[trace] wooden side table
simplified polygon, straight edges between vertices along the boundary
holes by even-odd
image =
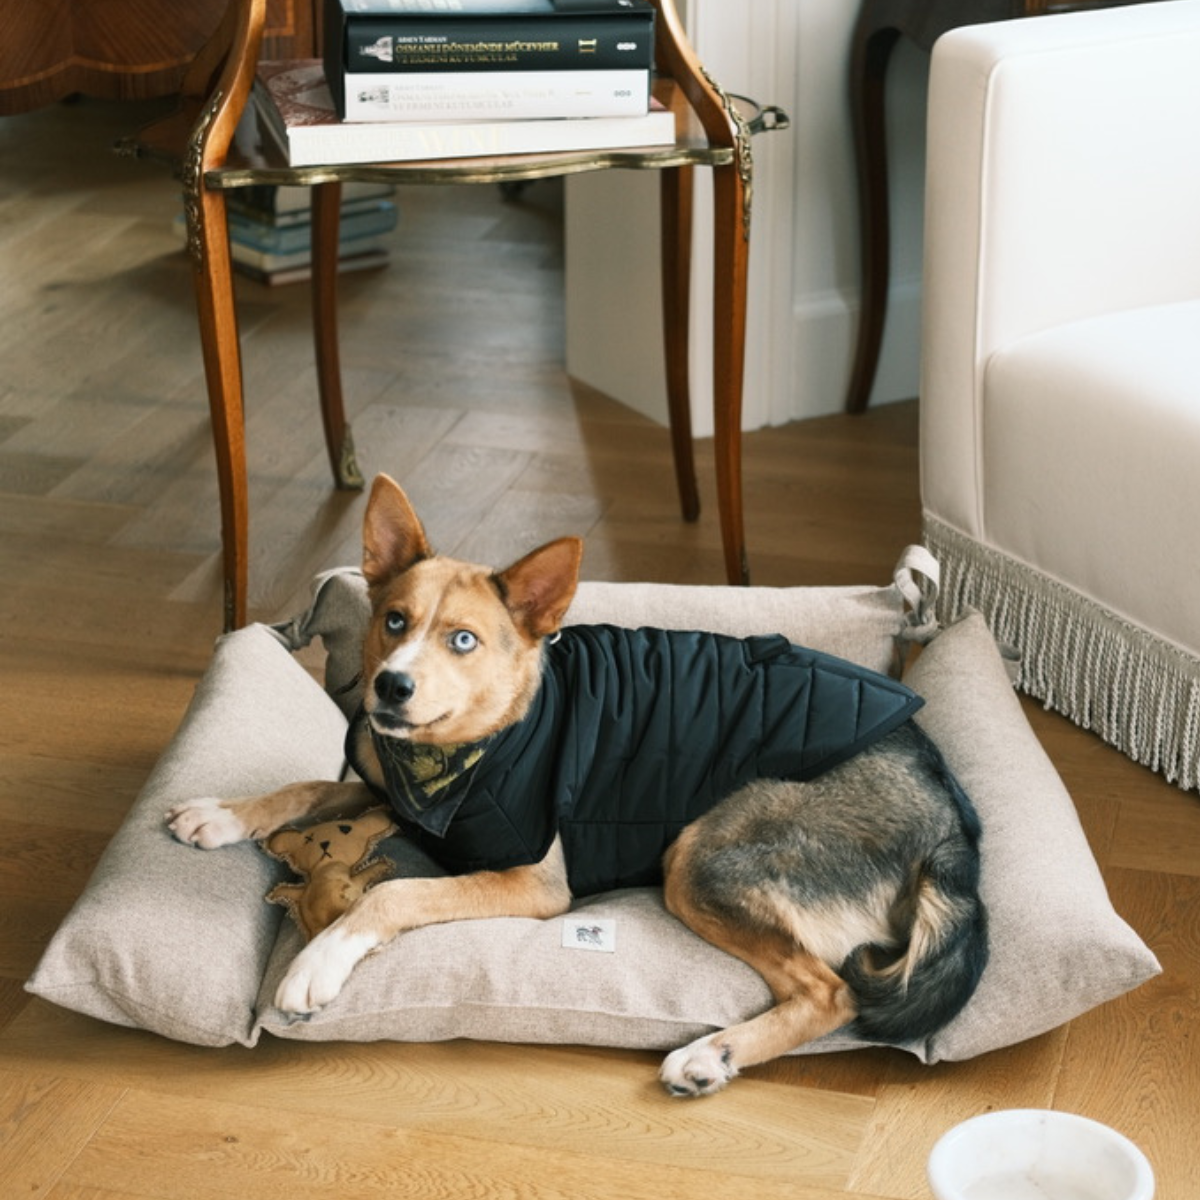
[[[928,51],[939,36],[953,28],[964,25],[1108,7],[1148,0],[862,0],[853,34],[848,80],[859,197],[861,264],[861,303],[857,340],[845,406],[849,413],[861,413],[867,408],[878,365],[885,321],[890,269],[890,237],[885,119],[885,77],[892,52],[901,35]]]
[[[269,137],[260,136],[249,99],[263,41],[267,0],[231,0],[216,32],[196,58],[183,82],[180,110],[126,141],[125,151],[171,163],[182,179],[220,489],[227,629],[246,623],[249,528],[240,347],[231,269],[225,196],[232,190],[264,183],[313,187],[313,304],[319,392],[328,450],[336,484],[347,489],[363,486],[342,401],[336,322],[337,249],[341,183],[356,180],[417,184],[506,183],[610,168],[651,169],[659,171],[663,233],[662,263],[669,410],[678,487],[684,518],[694,520],[699,508],[691,439],[687,341],[693,168],[712,169],[714,205],[713,401],[718,502],[728,582],[747,582],[741,482],[741,418],[752,177],[751,134],[758,128],[785,128],[786,114],[732,99],[707,75],[690,46],[671,0],[657,0],[655,96],[675,114],[677,135],[674,144],[625,150],[394,163],[290,167]]]

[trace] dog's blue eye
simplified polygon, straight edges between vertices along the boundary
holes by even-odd
[[[457,631],[451,635],[449,642],[451,649],[460,654],[465,654],[474,650],[478,644],[478,638],[471,632],[465,629]]]
[[[384,621],[385,630],[392,635],[397,635],[405,631],[407,623],[403,613],[392,611],[386,614]]]

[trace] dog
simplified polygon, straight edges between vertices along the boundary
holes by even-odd
[[[299,953],[277,988],[276,1006],[300,1019],[333,1001],[360,960],[406,929],[455,920],[496,917],[552,918],[568,911],[574,895],[661,881],[666,908],[698,935],[757,969],[774,997],[773,1007],[751,1019],[694,1041],[666,1056],[659,1077],[670,1094],[689,1097],[715,1093],[741,1072],[845,1026],[866,1039],[895,1044],[926,1037],[949,1022],[969,1000],[987,960],[987,916],[978,892],[980,822],[933,743],[910,718],[920,700],[895,681],[771,638],[749,639],[562,625],[577,585],[583,543],[559,538],[501,571],[436,555],[404,491],[385,475],[373,483],[363,525],[363,569],[373,610],[363,648],[363,704],[347,735],[347,756],[363,782],[305,782],[255,797],[189,800],[166,814],[169,830],[184,843],[207,849],[266,836],[294,820],[346,816],[388,798],[403,829],[451,871],[446,877],[393,879],[376,885]],[[840,742],[776,678],[853,712],[855,728]],[[711,725],[742,686],[751,689],[732,733]],[[666,682],[654,672],[668,659],[684,662],[687,684]],[[590,809],[599,794],[617,795],[623,819]],[[806,741],[801,757],[772,745],[781,733],[785,742]],[[684,733],[665,723],[662,709],[681,710]],[[548,724],[556,740],[542,746],[537,731]],[[559,668],[562,656],[578,662],[573,676]],[[561,701],[573,716],[547,716]]]

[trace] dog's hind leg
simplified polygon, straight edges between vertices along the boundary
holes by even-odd
[[[691,1097],[718,1092],[743,1069],[774,1059],[809,1041],[840,1028],[855,1017],[855,1008],[848,987],[826,964],[797,948],[785,962],[778,948],[762,947],[762,956],[749,944],[727,941],[724,945],[710,937],[706,938],[742,959],[763,975],[776,998],[776,1005],[750,1020],[699,1039],[669,1054],[661,1066],[660,1079],[673,1095]]]
[[[769,907],[758,906],[756,911],[740,913],[741,920],[706,907],[692,891],[689,872],[684,867],[690,840],[687,831],[668,855],[665,894],[668,909],[702,938],[747,963],[762,975],[777,1003],[753,1019],[701,1038],[669,1054],[662,1064],[660,1079],[671,1094],[688,1097],[711,1094],[720,1090],[745,1068],[769,1061],[852,1021],[857,1013],[849,987],[827,964],[807,951],[782,927],[771,921]]]

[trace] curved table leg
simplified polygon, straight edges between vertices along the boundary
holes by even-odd
[[[861,413],[867,409],[878,366],[888,301],[890,241],[886,131],[885,126],[886,76],[892,52],[901,36],[910,39],[919,47],[929,51],[942,33],[961,25],[1033,15],[1038,0],[863,0],[853,33],[848,80],[850,109],[858,180],[862,260],[861,305],[857,340],[845,407],[849,413]]]
[[[694,522],[699,517],[700,505],[695,469],[691,419],[689,377],[689,331],[693,186],[693,167],[681,167],[660,171],[660,193],[662,248],[661,267],[667,398],[675,469],[683,519]]]
[[[220,500],[223,553],[224,599],[224,627],[227,632],[246,624],[248,568],[248,493],[240,348],[232,280],[225,199],[222,193],[207,191],[200,187],[187,205],[189,248],[192,253],[201,345],[210,405]]]
[[[714,369],[713,392],[717,491],[727,579],[730,584],[742,585],[750,583],[745,543],[742,482],[741,423],[744,371],[749,252],[747,197],[748,182],[736,164],[713,168],[714,223],[715,227],[713,341]]]
[[[884,122],[886,73],[888,62],[901,30],[894,28],[868,29],[861,22],[854,34],[849,75],[851,118],[858,180],[862,266],[859,328],[845,407],[852,414],[866,411],[879,360],[886,312],[890,267],[890,239],[885,126]]]
[[[336,487],[345,490],[361,490],[365,483],[357,463],[351,430],[346,420],[342,393],[337,320],[337,292],[341,183],[316,184],[312,189],[313,226],[312,233],[312,300],[315,353],[321,411],[327,450]]]

